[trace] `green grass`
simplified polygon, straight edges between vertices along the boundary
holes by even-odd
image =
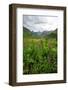
[[[38,39],[34,38],[33,39],[29,38],[24,38],[23,41],[24,44],[23,49],[23,74],[37,74],[52,73],[57,73],[57,40],[53,38],[42,38]]]

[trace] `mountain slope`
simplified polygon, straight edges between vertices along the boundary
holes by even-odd
[[[24,32],[23,36],[26,37],[39,38],[43,38],[41,37],[46,38],[46,37],[49,38],[57,38],[57,29],[56,29],[53,31],[47,31],[39,32],[35,32],[31,31],[25,27],[23,27],[23,34]]]
[[[23,34],[24,32],[23,36],[26,37],[31,37],[32,36],[32,32],[28,29],[25,27],[23,27]]]
[[[49,34],[48,33],[48,37],[52,38],[56,38],[57,40],[57,29],[53,31]]]

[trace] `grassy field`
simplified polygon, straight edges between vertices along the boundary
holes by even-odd
[[[52,73],[57,73],[57,40],[54,38],[42,38],[36,39],[38,38],[32,38],[32,39],[27,37],[23,39],[23,44],[24,42],[23,46],[24,44],[23,49],[24,49],[23,52],[23,74],[37,74]]]

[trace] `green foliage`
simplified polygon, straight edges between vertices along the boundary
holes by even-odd
[[[24,32],[23,37],[23,46],[24,44],[23,49],[23,74],[34,74],[49,73],[57,73],[57,29],[54,31],[50,33],[50,32],[46,32],[49,33],[49,34],[46,35],[45,33],[41,34],[39,32],[39,34],[35,32],[32,32],[28,29],[24,27],[23,28],[23,34]]]
[[[45,39],[47,38],[43,39],[36,39],[24,38],[24,47],[23,56],[23,60],[24,64],[23,69],[24,72],[22,73],[27,74],[33,74],[48,73],[56,73],[57,71],[57,43],[56,39],[52,38],[53,39]]]

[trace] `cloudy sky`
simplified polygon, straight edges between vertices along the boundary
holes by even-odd
[[[55,30],[57,27],[58,22],[57,24],[58,19],[57,21],[58,17],[56,16],[50,16],[44,15],[46,16],[40,15],[24,15],[23,18],[23,26],[31,30],[32,31],[36,32],[40,31],[40,32],[44,31],[48,31]]]

